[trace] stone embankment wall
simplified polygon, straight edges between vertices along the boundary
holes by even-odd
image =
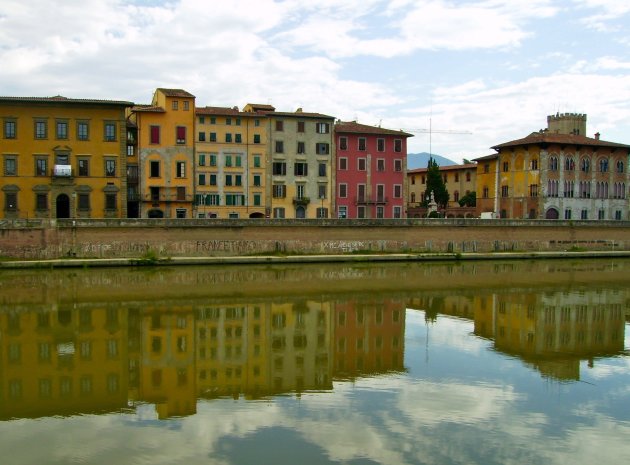
[[[630,222],[599,221],[511,220],[451,219],[361,220],[174,220],[125,219],[121,220],[78,220],[0,220],[0,257],[16,259],[52,259],[68,257],[87,258],[133,258],[151,255],[158,257],[193,257],[286,254],[396,253],[546,251],[579,250],[630,250]]]

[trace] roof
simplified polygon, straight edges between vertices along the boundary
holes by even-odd
[[[75,105],[87,104],[92,105],[100,105],[123,106],[130,107],[134,105],[133,102],[113,100],[91,99],[83,99],[69,98],[58,95],[51,97],[22,97],[0,96],[0,102],[32,103],[65,103]]]
[[[182,89],[157,88],[159,89],[156,90],[161,92],[168,97],[191,98],[195,98],[195,96],[186,91]]]
[[[136,104],[138,105],[134,105],[131,109],[132,112],[146,112],[159,113],[163,113],[166,111],[162,108],[163,107],[146,104]]]
[[[238,107],[217,107],[208,106],[204,107],[197,107],[194,112],[198,115],[215,115],[238,116],[250,117],[255,116],[266,116],[267,113],[261,112],[247,112],[239,111]]]
[[[473,161],[477,161],[478,162],[482,161],[486,161],[498,158],[498,154],[496,153],[488,155],[473,159]]]
[[[275,112],[275,108],[271,105],[267,104],[257,104],[249,103],[245,106],[247,106],[251,107],[253,111],[270,112]]]
[[[546,131],[538,132],[534,132],[524,138],[515,140],[491,147],[499,152],[500,149],[523,145],[546,144],[577,145],[585,146],[623,148],[630,149],[630,145],[623,144],[606,141],[596,138],[592,138],[581,135],[553,133]]]
[[[382,135],[393,135],[405,137],[413,137],[413,134],[407,133],[401,130],[394,130],[368,125],[360,124],[355,121],[349,122],[339,122],[335,124],[335,131],[339,133],[373,134]]]
[[[335,117],[328,115],[318,113],[314,113],[304,112],[300,109],[295,112],[274,112],[269,115],[271,116],[290,117],[305,118],[328,119],[334,120]]]
[[[477,163],[471,163],[469,164],[463,164],[453,165],[439,166],[439,171],[455,171],[467,169],[477,169]],[[421,173],[427,172],[428,168],[416,168],[418,169],[408,170],[408,174]]]

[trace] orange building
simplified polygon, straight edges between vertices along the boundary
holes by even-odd
[[[137,153],[133,157],[137,167],[139,180],[138,194],[140,199],[138,216],[146,218],[191,218],[193,214],[194,182],[194,157],[195,97],[184,90],[159,88],[155,91],[151,105],[136,105],[130,110],[129,119],[130,124],[137,132]]]

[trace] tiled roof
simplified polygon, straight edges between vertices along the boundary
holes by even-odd
[[[494,154],[492,154],[488,155],[473,159],[473,161],[477,161],[477,162],[481,161],[485,161],[494,159],[498,158],[498,154],[496,153]]]
[[[122,106],[126,106],[130,107],[133,106],[133,102],[112,100],[90,99],[81,99],[69,98],[57,95],[52,97],[22,97],[0,96],[0,102],[13,102],[36,103],[54,103],[83,104],[107,105]]]
[[[630,145],[623,144],[605,141],[600,139],[592,138],[580,135],[552,133],[545,131],[541,132],[534,132],[524,138],[515,140],[494,146],[491,148],[498,150],[505,148],[523,145],[531,145],[544,143],[549,144],[574,145],[601,147],[607,147],[626,148],[630,149]]]
[[[270,112],[274,112],[276,108],[271,105],[265,104],[254,104],[250,103],[245,106],[249,106],[251,107],[253,111]]]
[[[453,171],[467,169],[476,169],[478,164],[472,163],[470,164],[465,164],[451,165],[439,166],[439,171]],[[419,169],[408,170],[408,173],[422,173],[427,172],[427,168],[417,168]]]
[[[354,121],[349,122],[339,122],[335,124],[335,132],[340,133],[372,134],[385,135],[396,135],[404,137],[413,137],[413,134],[407,133],[401,130],[394,130],[373,126],[361,124]]]
[[[164,113],[165,111],[162,107],[158,106],[151,105],[145,104],[137,104],[139,105],[134,105],[131,110],[133,112],[147,112],[160,113]]]
[[[318,113],[314,113],[304,112],[300,109],[295,112],[273,112],[270,116],[290,117],[297,118],[306,118],[327,119],[331,119],[333,120],[336,119],[332,116],[327,115]]]
[[[204,107],[197,107],[194,112],[198,115],[215,115],[238,116],[248,117],[257,116],[266,116],[268,113],[260,112],[245,112],[239,111],[238,107],[217,107],[208,106]]]
[[[186,91],[182,89],[175,89],[161,88],[156,89],[161,92],[168,97],[192,98],[195,98],[195,96]]]

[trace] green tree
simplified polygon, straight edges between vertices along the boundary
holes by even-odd
[[[428,206],[428,198],[430,198],[431,192],[433,192],[435,201],[439,208],[446,208],[450,197],[437,163],[431,156],[428,161],[427,172],[426,189],[424,195],[424,199],[423,199],[425,206]]]
[[[461,207],[475,207],[476,205],[476,192],[472,191],[460,198],[459,203]]]

